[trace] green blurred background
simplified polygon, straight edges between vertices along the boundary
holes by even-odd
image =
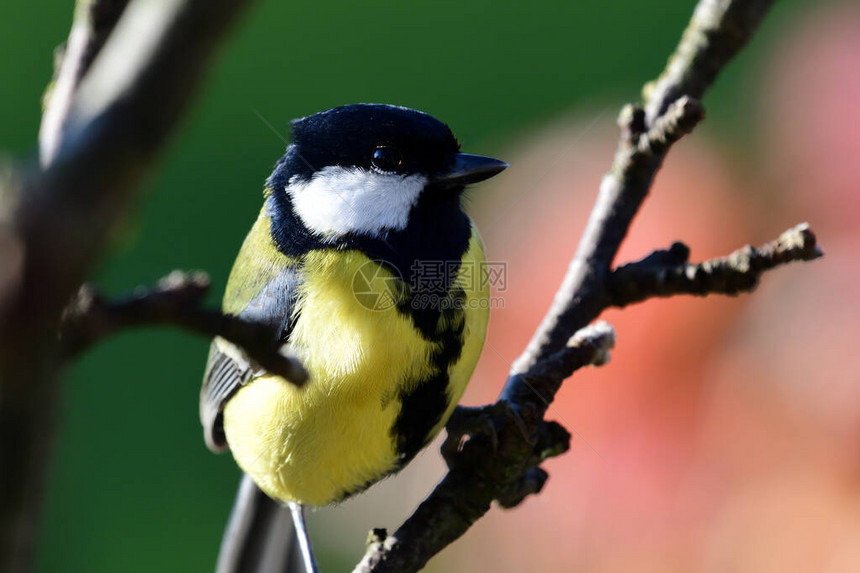
[[[424,110],[448,122],[469,152],[499,154],[536,126],[578,109],[605,110],[609,119],[622,102],[637,99],[641,85],[659,73],[690,15],[693,0],[641,0],[402,2],[281,2],[261,0],[232,35],[197,102],[149,185],[150,189],[133,215],[120,227],[92,279],[113,294],[153,281],[175,268],[207,270],[213,278],[213,304],[221,294],[235,251],[259,208],[262,183],[284,147],[288,120],[351,101],[391,102]],[[203,445],[197,414],[197,392],[209,341],[176,331],[143,331],[122,335],[99,346],[71,368],[64,393],[38,551],[37,571],[210,571],[239,474],[230,457],[211,455]],[[33,156],[40,117],[40,97],[51,75],[52,49],[66,38],[72,15],[71,1],[0,2],[0,147],[22,159]],[[812,0],[780,1],[751,47],[724,74],[707,99],[708,120],[698,133],[733,149],[733,157],[743,164],[754,107],[748,96],[760,62],[786,28],[817,3]],[[362,538],[350,540],[345,549],[327,548],[322,564],[342,571],[358,558]],[[370,514],[362,528],[379,525]]]

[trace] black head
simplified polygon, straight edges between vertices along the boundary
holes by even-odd
[[[318,113],[292,122],[293,141],[269,180],[274,229],[281,249],[301,252],[318,244],[343,247],[380,239],[389,250],[394,241],[437,241],[452,221],[458,226],[457,241],[463,243],[462,234],[468,232],[468,220],[460,209],[460,193],[467,184],[488,178],[504,169],[508,165],[496,159],[460,153],[457,140],[445,124],[422,112],[396,106],[377,104],[353,104]]]
[[[460,146],[448,126],[425,113],[398,106],[378,104],[353,104],[338,107],[293,121],[292,130],[295,160],[292,173],[302,178],[309,178],[316,172],[328,166],[350,167],[409,175],[416,174],[431,176],[442,172],[452,164]]]

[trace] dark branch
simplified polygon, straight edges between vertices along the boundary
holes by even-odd
[[[89,2],[81,1],[77,3],[72,27],[67,42],[57,50],[55,57],[55,76],[45,93],[44,102],[44,111],[39,135],[41,164],[46,166],[53,160],[60,145],[63,129],[75,95],[80,84],[115,27],[128,4],[128,0],[98,0]]]
[[[678,242],[668,251],[658,251],[639,261],[619,267],[610,276],[606,286],[611,305],[621,307],[656,297],[665,297],[681,294],[704,296],[711,294],[735,295],[754,290],[764,272],[790,262],[815,260],[823,255],[816,245],[816,237],[805,223],[786,231],[776,240],[757,248],[747,246],[727,256],[696,264],[685,262],[690,250]]]
[[[524,352],[513,365],[512,373],[520,372],[562,347],[571,334],[596,318],[603,309],[602,286],[608,275],[611,265],[635,215],[641,206],[670,145],[702,119],[702,109],[694,102],[702,97],[719,72],[747,42],[768,10],[773,0],[700,0],[675,52],[661,76],[644,90],[645,108],[629,107],[621,116],[622,135],[611,171],[604,177],[598,198],[579,246],[552,306]]]
[[[537,408],[521,409],[505,399],[480,409],[458,408],[447,425],[448,435],[442,450],[450,471],[430,495],[392,536],[386,538],[384,530],[378,530],[364,557],[353,573],[417,571],[435,554],[465,533],[471,525],[485,514],[494,500],[504,507],[514,507],[530,494],[539,492],[548,478],[545,471],[536,466],[549,457],[561,454],[569,448],[570,434],[558,423],[543,421],[544,410]],[[585,329],[570,340],[569,345],[548,360],[523,375],[533,387],[557,386],[577,369],[592,364],[604,364],[614,341],[614,332],[608,324],[600,323]]]
[[[113,12],[107,8],[122,6],[113,0],[88,0],[93,33],[76,52],[70,39],[60,74],[70,65],[68,82],[60,77],[47,105],[57,117],[42,128],[47,134],[61,135],[45,146],[45,171],[22,171],[0,182],[0,247],[16,267],[0,272],[0,470],[0,571],[29,571],[50,445],[60,377],[64,363],[56,331],[62,309],[104,251],[110,229],[124,217],[198,87],[228,30],[249,3],[235,0],[131,0],[126,9]],[[102,8],[113,15],[102,20]]]
[[[678,46],[658,79],[646,85],[643,91],[647,121],[652,124],[679,96],[686,95],[700,99],[726,65],[747,43],[767,13],[774,0],[700,0]]]
[[[603,178],[597,200],[580,243],[551,307],[523,353],[514,363],[508,385],[516,382],[515,374],[528,370],[531,366],[562,348],[571,335],[597,317],[605,307],[603,296],[603,284],[610,271],[611,265],[632,221],[648,194],[654,177],[671,145],[694,127],[703,117],[702,107],[696,101],[682,96],[646,130],[642,109],[636,106],[627,106],[618,117],[622,132],[612,167]]]
[[[646,90],[644,106],[627,105],[619,117],[621,136],[611,169],[603,179],[591,216],[567,273],[548,312],[525,351],[514,364],[498,403],[483,408],[458,410],[447,425],[448,437],[442,450],[450,471],[408,520],[389,538],[377,532],[356,572],[417,571],[433,556],[462,534],[488,510],[493,500],[508,508],[543,487],[547,475],[538,466],[544,458],[567,450],[569,437],[564,428],[542,419],[563,380],[578,366],[604,355],[607,348],[587,338],[570,345],[573,336],[620,299],[616,291],[621,281],[659,267],[684,270],[672,283],[679,293],[709,284],[712,293],[733,288],[739,274],[758,277],[762,272],[785,262],[819,257],[811,232],[804,228],[785,235],[775,243],[758,250],[749,249],[720,260],[698,266],[686,264],[689,249],[680,244],[613,273],[612,264],[634,218],[641,207],[670,146],[704,118],[698,101],[723,67],[747,42],[772,2],[761,0],[701,0],[676,52],[659,79]],[[697,268],[692,279],[684,283],[688,267]],[[644,293],[650,282],[638,287]],[[653,282],[666,289],[662,280]]]
[[[532,366],[526,373],[512,375],[516,382],[507,384],[501,399],[519,406],[527,404],[536,408],[542,417],[545,413],[564,380],[581,367],[591,364],[601,366],[609,360],[609,350],[614,346],[615,338],[614,330],[608,323],[601,321],[592,325],[584,327],[571,338],[566,347]]]
[[[112,301],[105,300],[92,286],[84,285],[64,312],[60,333],[64,353],[71,358],[97,342],[122,330],[144,326],[175,326],[210,337],[219,336],[243,348],[254,361],[268,371],[281,375],[294,384],[302,385],[309,376],[298,360],[277,342],[279,334],[267,326],[199,307],[209,288],[209,279],[205,273],[188,273],[174,271],[152,288],[138,288],[131,295]]]

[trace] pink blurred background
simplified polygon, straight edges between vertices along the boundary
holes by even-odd
[[[761,244],[801,221],[809,221],[826,254],[825,259],[771,271],[753,296],[660,299],[603,316],[617,328],[618,342],[610,365],[577,373],[562,389],[549,415],[575,433],[572,452],[545,464],[551,476],[544,491],[510,512],[495,508],[461,540],[431,563],[430,571],[635,571],[840,572],[860,569],[860,264],[860,4],[830,3],[811,10],[790,25],[748,82],[756,115],[743,146],[750,154],[738,159],[731,147],[701,129],[674,148],[618,259],[623,263],[681,239],[691,247],[694,261],[726,254],[746,243]],[[511,363],[532,334],[563,275],[616,142],[615,105],[607,110],[581,109],[516,139],[519,143],[500,154],[514,166],[490,189],[475,193],[473,208],[491,259],[508,263],[504,309],[494,311],[484,355],[463,403],[478,404],[494,401]],[[373,506],[377,523],[397,524],[440,478],[444,468],[433,447],[396,480],[390,480],[344,506],[314,515],[314,529],[333,544],[367,525],[360,517]]]

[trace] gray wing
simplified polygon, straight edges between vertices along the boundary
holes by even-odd
[[[237,390],[264,372],[244,351],[221,337],[212,341],[200,395],[199,412],[207,447],[214,452],[222,452],[228,448],[223,428],[222,413],[224,405]],[[296,305],[300,272],[296,267],[288,267],[268,283],[238,316],[269,325],[279,334],[279,341],[287,343],[293,327],[298,317]]]

